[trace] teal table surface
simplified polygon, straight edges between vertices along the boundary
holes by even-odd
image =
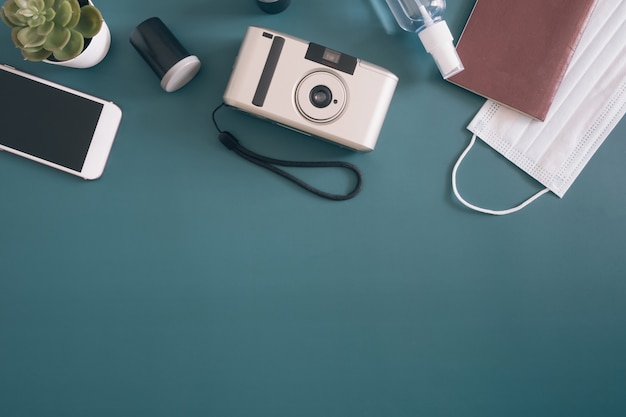
[[[0,416],[291,416],[415,417],[420,416],[625,416],[626,407],[626,122],[618,125],[562,200],[550,193],[516,214],[498,218],[469,211],[454,198],[450,184],[452,166],[470,139],[466,126],[485,100],[443,80],[414,33],[387,33],[369,0],[294,0],[285,13],[263,14],[252,0],[96,1],[112,32],[112,46],[105,60],[93,68],[81,70],[23,61],[3,24],[0,28],[0,62],[115,102],[123,109],[123,119],[103,177],[89,182],[4,152],[0,154]],[[246,28],[251,25],[264,26],[336,49],[392,70],[400,79],[375,151],[358,154],[227,108],[217,113],[221,124],[252,149],[278,158],[350,161],[363,169],[363,192],[350,201],[332,202],[314,196],[279,177],[237,157],[220,144],[210,114],[220,101]],[[472,202],[496,208],[514,206],[541,186],[481,142],[461,166],[459,185]],[[149,17],[160,16],[185,47],[203,61],[200,73],[183,89],[168,94],[129,42],[131,29]],[[316,185],[341,191],[351,183],[342,171],[290,169]],[[448,1],[446,19],[457,39],[473,7],[473,0]]]

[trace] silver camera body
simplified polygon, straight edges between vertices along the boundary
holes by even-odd
[[[223,98],[227,105],[309,135],[316,136],[357,151],[370,151],[374,149],[399,78],[386,69],[314,43],[261,27],[249,27],[244,38]]]

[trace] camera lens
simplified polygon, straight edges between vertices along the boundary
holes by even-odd
[[[315,107],[320,108],[324,108],[328,106],[332,101],[332,94],[331,90],[327,87],[323,85],[319,85],[312,88],[309,95],[310,101]]]
[[[348,97],[346,88],[341,78],[334,74],[326,71],[315,71],[305,76],[299,83],[296,88],[294,96],[295,104],[301,115],[310,121],[316,123],[327,123],[339,117],[345,109]]]

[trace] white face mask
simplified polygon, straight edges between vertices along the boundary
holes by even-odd
[[[483,106],[467,127],[474,135],[470,144],[458,161],[453,171],[453,188],[457,197],[462,203],[475,210],[491,214],[508,214],[521,209],[549,190],[562,197],[602,143],[626,112],[626,0],[599,0],[595,7],[545,121],[541,122],[489,100]],[[456,184],[456,175],[459,164],[473,145],[477,136],[547,188],[513,209],[501,211],[488,210],[471,205],[460,196]]]

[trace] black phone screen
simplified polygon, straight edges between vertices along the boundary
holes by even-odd
[[[79,172],[82,170],[103,105],[93,101],[4,70],[0,70],[0,144],[5,146],[56,164]]]

